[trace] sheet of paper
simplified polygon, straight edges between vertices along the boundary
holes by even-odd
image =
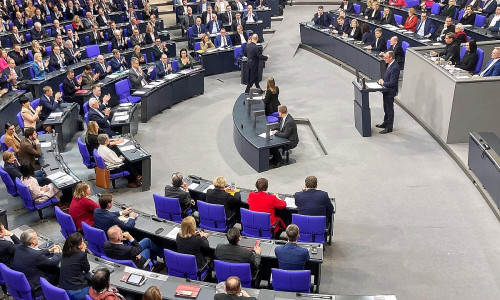
[[[194,190],[200,185],[197,183],[191,183],[188,187],[188,189]]]
[[[296,208],[295,201],[295,199],[290,197],[286,197],[284,201],[286,202],[286,206],[289,208]]]
[[[168,275],[161,274],[150,272],[143,270],[138,269],[126,266],[124,270],[125,273],[142,275],[148,278],[156,279],[158,280],[165,281],[168,279]]]
[[[118,74],[111,74],[106,77],[113,79],[114,79],[118,77],[120,75]]]
[[[122,112],[117,112],[113,115],[116,116],[123,116],[128,115],[128,112],[126,111],[120,111]]]
[[[63,112],[52,112],[49,116],[48,118],[54,118],[62,116]]]
[[[423,42],[429,42],[432,40],[428,39],[423,39],[419,41]]]
[[[265,132],[261,134],[259,134],[259,137],[266,138],[266,132]],[[270,136],[273,136],[274,134],[274,133],[272,130],[270,133]]]
[[[214,189],[215,188],[213,184],[212,184],[206,188],[203,192],[204,193],[208,192],[206,191],[210,189]]]
[[[172,73],[167,75],[164,77],[164,78],[168,80],[178,77],[180,74],[176,73]]]
[[[432,45],[437,46],[444,45],[441,43],[432,43]]]
[[[42,148],[52,147],[51,146],[51,142],[41,142],[40,144]]]
[[[369,89],[380,89],[383,87],[381,86],[376,82],[367,82],[366,85]]]
[[[150,89],[154,88],[156,86],[152,85],[148,84],[148,85],[143,86],[143,88]]]
[[[133,145],[128,145],[130,146],[126,146],[119,148],[122,152],[132,150],[137,148]]]
[[[146,94],[146,91],[137,91],[132,94],[134,95],[142,95]]]
[[[132,106],[132,103],[122,103],[118,106],[123,107],[127,107]]]
[[[126,144],[128,141],[129,143],[129,139],[124,139],[122,143],[117,144],[118,146],[122,146]]]
[[[456,76],[457,79],[467,79],[471,77],[464,75],[460,75],[462,76]]]
[[[115,121],[119,122],[120,121],[125,121],[130,117],[127,115],[125,116],[119,116],[115,117]]]
[[[64,173],[66,172],[59,171],[57,172],[56,172],[47,176],[46,177],[51,180],[54,180],[68,174]]]
[[[166,235],[167,238],[175,240],[177,236],[177,235],[180,231],[180,227],[175,227],[167,234]]]

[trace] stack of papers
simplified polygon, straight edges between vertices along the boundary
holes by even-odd
[[[120,75],[118,74],[111,74],[106,77],[113,79],[118,77]]]
[[[156,86],[149,84],[144,86],[143,87],[143,88],[150,89],[154,88]]]
[[[129,142],[129,140],[127,139],[123,139],[125,140],[121,143],[117,144],[117,146],[122,146]]]
[[[173,74],[169,74],[164,77],[165,79],[169,80],[174,78],[180,75],[177,73],[171,73]]]
[[[47,178],[54,182],[55,185],[58,186],[69,184],[75,182],[75,181],[72,176],[69,175],[64,172],[60,171],[57,172],[49,175],[48,174]]]
[[[146,91],[137,91],[132,94],[134,95],[142,95],[146,94]]]
[[[297,208],[295,204],[295,199],[290,197],[286,197],[284,201],[286,202],[286,206],[289,208]]]
[[[259,134],[259,137],[266,138],[266,132],[265,132],[261,134]],[[274,135],[274,131],[271,131],[270,134],[270,136],[273,136]]]
[[[121,116],[128,115],[128,112],[127,111],[123,111],[121,112],[117,112],[113,115],[116,116]]]
[[[51,142],[43,142],[39,144],[42,146],[40,147],[44,148],[51,147]]]
[[[204,193],[205,193],[210,189],[214,189],[215,188],[213,184],[212,184],[206,188],[203,192]]]
[[[200,185],[197,183],[191,183],[188,187],[188,189],[194,190]]]
[[[122,116],[117,116],[115,117],[115,121],[120,122],[120,121],[124,121],[128,120],[129,116],[127,115],[129,114]]]
[[[177,236],[177,235],[180,231],[180,227],[175,227],[167,234],[166,235],[167,238],[173,239],[175,240]]]
[[[57,118],[58,117],[62,116],[63,112],[52,112],[49,116],[48,118],[53,119]]]
[[[163,281],[165,281],[168,279],[168,275],[165,275],[157,273],[150,272],[126,266],[124,270],[125,273],[133,274],[142,275],[148,278],[151,278]]]
[[[126,146],[119,148],[122,152],[136,149],[137,148],[133,145],[129,145],[127,146]]]
[[[367,82],[366,85],[369,89],[380,89],[383,87],[381,86],[376,82]]]
[[[118,106],[123,107],[127,107],[132,106],[132,103],[122,103]]]

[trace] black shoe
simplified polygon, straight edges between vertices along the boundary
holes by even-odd
[[[374,125],[378,128],[387,128],[387,124],[385,123],[381,123],[383,124],[380,124]]]
[[[274,165],[274,168],[278,168],[284,165],[284,160],[282,159]]]
[[[393,130],[389,128],[387,128],[379,132],[381,134],[386,134],[392,132]]]

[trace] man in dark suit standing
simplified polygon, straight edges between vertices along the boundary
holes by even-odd
[[[54,45],[49,60],[49,67],[51,67],[55,69],[56,70],[58,70],[65,67],[63,55],[61,55],[61,49],[58,45]]]
[[[252,274],[256,274],[259,269],[260,264],[261,260],[261,249],[259,245],[254,246],[253,250],[243,247],[238,244],[241,239],[239,228],[233,227],[227,231],[226,237],[229,243],[230,244],[224,244],[222,243],[218,244],[215,250],[215,259],[216,259],[231,263],[249,263],[251,267]]]
[[[156,38],[155,39],[155,46],[152,47],[152,51],[156,62],[157,61],[160,60],[163,54],[168,54],[168,50],[166,46],[166,43],[161,41],[162,40],[158,37]]]
[[[103,33],[98,31],[98,27],[97,25],[93,25],[91,30],[88,34],[89,40],[90,40],[90,44],[99,44],[103,42],[104,42],[104,37]]]
[[[18,161],[28,161],[35,170],[40,170],[41,168],[39,163],[38,158],[42,156],[41,146],[39,141],[37,137],[37,133],[34,127],[27,127],[24,131],[25,138],[20,142],[20,148],[18,152]]]
[[[20,35],[18,29],[16,26],[13,26],[11,32],[12,30],[12,32],[9,37],[11,45],[15,46],[17,44],[22,44],[24,41],[24,37],[21,33]]]
[[[105,254],[110,258],[118,260],[131,260],[138,268],[150,270],[147,261],[152,258],[156,260],[159,257],[163,257],[163,251],[148,238],[145,238],[138,242],[128,232],[124,233],[122,231],[118,226],[114,225],[107,230],[109,241],[105,242],[103,246]],[[128,244],[124,244],[124,240],[128,242]]]
[[[248,94],[250,89],[254,84],[258,89],[262,91],[260,87],[259,81],[258,74],[259,65],[261,60],[267,61],[270,56],[269,55],[265,56],[262,53],[262,47],[257,46],[258,38],[258,34],[253,34],[251,38],[252,38],[252,43],[248,44],[245,50],[248,61],[248,82],[245,91],[246,94]]]
[[[179,202],[181,207],[182,217],[187,216],[187,210],[191,208],[191,207],[195,205],[195,201],[191,199],[189,192],[188,186],[183,180],[183,174],[177,172],[172,175],[172,185],[165,185],[165,197],[175,198],[179,199]]]
[[[298,213],[302,215],[317,216],[326,216],[327,224],[331,221],[331,217],[333,212],[333,205],[326,191],[317,190],[317,178],[314,176],[308,176],[305,180],[305,186],[302,191],[296,192],[294,196],[295,200],[295,204],[298,209]]]
[[[171,65],[171,64],[168,63],[168,59],[167,54],[162,54],[161,57],[160,61],[157,64],[157,77],[162,78],[169,74],[173,72]]]
[[[278,260],[280,269],[289,270],[304,270],[305,264],[310,258],[308,250],[297,245],[297,240],[299,236],[299,227],[294,224],[289,224],[286,229],[287,244],[275,248],[275,254]]]
[[[379,134],[384,134],[389,133],[393,131],[394,113],[394,98],[398,92],[398,86],[400,70],[398,63],[395,63],[395,56],[393,51],[387,51],[384,55],[385,61],[388,65],[385,73],[383,79],[379,79],[378,83],[387,89],[387,91],[383,92],[384,122],[380,124],[377,124],[376,127],[384,129]]]
[[[6,229],[3,224],[0,223],[0,263],[4,263],[7,267],[11,268],[13,262],[15,251],[20,242],[19,238],[17,236]],[[5,237],[10,237],[12,242],[5,239]]]
[[[71,68],[66,71],[66,76],[63,80],[63,86],[64,98],[65,102],[74,103],[72,102],[79,104],[80,108],[80,114],[84,115],[83,114],[83,102],[84,102],[83,98],[79,97],[75,97],[76,92],[81,89],[81,87],[82,77],[75,81],[75,77],[74,72]]]
[[[324,12],[323,10],[323,6],[321,5],[319,6],[318,7],[318,12],[314,14],[313,20],[316,25],[318,25],[326,27],[333,27],[333,25],[331,23],[331,18],[329,14]]]
[[[48,249],[39,250],[34,248],[38,245],[38,237],[35,231],[30,229],[23,232],[20,237],[21,245],[16,250],[12,266],[12,269],[22,273],[25,275],[35,296],[41,296],[43,292],[40,286],[40,278],[42,277],[46,279],[53,285],[57,285],[59,280],[59,264],[61,260],[61,246],[56,245]]]
[[[273,133],[275,135],[289,140],[291,142],[287,145],[282,147],[276,147],[270,148],[270,152],[272,156],[270,163],[274,165],[274,167],[278,167],[283,164],[283,160],[280,152],[280,148],[287,150],[292,149],[296,147],[299,141],[298,133],[296,124],[294,119],[289,113],[288,115],[287,107],[283,105],[278,107],[278,111],[280,119],[278,126],[278,130],[274,130]]]
[[[128,69],[128,65],[126,61],[125,62],[125,57],[121,57],[118,49],[115,49],[111,52],[113,53],[113,57],[110,59],[109,64],[111,67],[111,72],[114,72],[123,71],[127,69]]]
[[[15,49],[8,54],[12,59],[14,59],[16,65],[20,65],[24,64],[27,60],[27,56],[28,50],[29,49],[21,50],[20,44],[14,44],[13,48]]]
[[[225,284],[225,289],[226,293],[219,293],[215,294],[214,299],[215,300],[236,300],[240,299],[253,300],[258,300],[254,297],[250,297],[248,293],[244,290],[241,289],[241,283],[240,279],[236,276],[232,276],[228,278],[227,277]]]

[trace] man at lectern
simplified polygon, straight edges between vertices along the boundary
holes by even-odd
[[[298,135],[297,128],[294,118],[289,114],[288,115],[287,107],[282,105],[278,107],[278,111],[280,119],[278,126],[278,130],[274,130],[273,133],[276,136],[288,139],[291,142],[287,145],[282,147],[276,147],[269,149],[272,156],[271,162],[269,163],[275,167],[279,167],[283,165],[283,160],[280,152],[280,148],[287,150],[292,149],[296,147],[299,141]]]
[[[388,89],[383,94],[384,120],[382,124],[377,124],[376,127],[384,129],[379,134],[384,134],[389,133],[393,131],[394,113],[394,98],[398,92],[398,84],[400,71],[399,64],[395,63],[395,56],[393,51],[387,51],[384,56],[385,61],[387,64],[387,68],[385,73],[383,79],[379,79],[378,83]]]

